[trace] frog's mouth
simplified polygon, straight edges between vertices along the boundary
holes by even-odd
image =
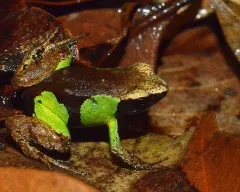
[[[116,115],[119,116],[128,115],[132,115],[146,110],[151,106],[156,103],[164,97],[166,96],[167,92],[166,90],[165,92],[164,92],[157,94],[153,94],[146,97],[144,97],[137,99],[133,99],[123,100],[119,103],[118,108]]]

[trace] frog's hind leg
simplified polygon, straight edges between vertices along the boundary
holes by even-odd
[[[70,145],[68,139],[65,138],[54,132],[47,124],[40,120],[36,118],[29,117],[22,115],[17,115],[8,118],[5,123],[7,128],[11,131],[11,135],[14,140],[19,146],[25,155],[27,156],[41,161],[48,165],[51,169],[51,164],[59,167],[82,175],[86,175],[87,174],[82,172],[74,169],[64,164],[60,161],[53,158],[45,154],[36,147],[38,145],[49,150],[55,150],[64,153],[69,151],[69,147]]]

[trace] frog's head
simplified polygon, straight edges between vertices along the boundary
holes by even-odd
[[[131,67],[130,71],[135,74],[135,75],[131,81],[130,80],[128,85],[129,87],[129,91],[122,95],[120,95],[121,102],[118,108],[119,113],[123,112],[127,112],[129,114],[133,114],[145,110],[160,100],[164,97],[165,97],[168,91],[168,86],[167,82],[154,73],[153,69],[152,69],[151,65],[144,63],[137,63]]]
[[[77,43],[78,39],[86,36],[88,34],[84,34],[73,38],[69,38],[52,43],[49,42],[50,40],[42,44],[37,46],[30,51],[26,53],[22,61],[18,66],[14,74],[12,81],[13,86],[17,89],[20,88],[29,87],[37,84],[43,80],[48,77],[55,71],[62,68],[69,66],[72,60],[73,56],[73,51],[72,46]]]

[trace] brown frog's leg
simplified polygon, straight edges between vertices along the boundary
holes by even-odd
[[[112,154],[114,155],[123,162],[127,165],[137,170],[141,170],[150,169],[151,167],[151,165],[145,162],[144,162],[136,156],[123,147],[121,146],[120,139],[118,132],[118,124],[116,119],[114,119],[108,123],[111,149]]]
[[[16,116],[9,117],[6,121],[6,127],[11,131],[11,135],[14,140],[18,144],[25,155],[35,159],[40,160],[45,163],[50,167],[50,164],[52,164],[62,168],[83,175],[87,174],[82,172],[71,168],[66,165],[62,164],[61,161],[55,159],[50,157],[42,152],[37,148],[37,145],[49,150],[57,151],[61,153],[65,153],[69,151],[70,143],[68,138],[58,134],[46,123],[36,118],[30,117],[23,115],[14,115]]]

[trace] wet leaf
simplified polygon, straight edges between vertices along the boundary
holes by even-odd
[[[149,5],[145,6],[139,7],[134,15],[132,24],[129,33],[129,35],[126,40],[127,42],[124,48],[120,51],[125,53],[120,58],[119,66],[127,66],[137,62],[143,62],[148,63],[153,66],[156,64],[158,48],[162,38],[163,32],[169,22],[173,17],[165,17],[162,15],[158,15],[156,16],[157,11],[161,14],[164,8],[160,7],[156,5],[151,6]],[[151,21],[153,16],[157,18],[159,19],[155,22]],[[152,13],[150,10],[158,10]],[[119,54],[118,52],[114,54]]]
[[[117,60],[119,66],[127,66],[137,62],[144,62],[148,63],[154,67],[156,66],[159,58],[159,48],[164,38],[165,33],[168,33],[168,27],[172,30],[173,27],[169,26],[174,19],[182,15],[177,13],[180,8],[186,5],[191,3],[191,1],[168,1],[160,4],[148,4],[144,4],[138,7],[135,13],[134,13],[130,29],[129,30],[129,34],[126,39],[123,45],[120,45],[119,49],[115,51],[105,65],[110,66],[110,64]],[[184,24],[182,23],[175,28],[179,28]],[[191,19],[191,16],[187,17]],[[184,19],[187,21],[188,19]],[[173,22],[173,26],[175,25]]]
[[[194,134],[192,138],[186,154],[183,159],[182,166],[183,169],[191,183],[200,191],[222,192],[227,191],[239,191],[240,167],[240,150],[239,152],[240,144],[240,129],[238,134],[231,134],[224,132],[220,131],[218,127],[216,118],[214,113],[209,113],[202,118],[200,127]]]
[[[125,66],[138,62],[146,62],[155,65],[157,58],[157,54],[158,48],[162,34],[166,26],[175,15],[179,8],[191,3],[191,1],[169,1],[169,3],[157,5],[147,5],[145,4],[137,8],[137,10],[134,14],[131,20],[131,16],[136,5],[136,3],[125,3],[121,8],[113,9],[95,9],[96,5],[89,9],[77,13],[73,13],[60,18],[69,28],[72,32],[74,34],[87,31],[90,33],[89,37],[78,43],[80,58],[79,63],[90,66],[106,67]],[[100,13],[101,17],[97,17]],[[81,23],[80,27],[77,23]],[[96,27],[99,30],[95,30]]]
[[[234,52],[240,62],[240,39],[239,35],[240,31],[240,5],[237,3],[233,1],[227,0],[211,0],[211,4],[215,11],[222,28],[227,41],[233,52]]]

